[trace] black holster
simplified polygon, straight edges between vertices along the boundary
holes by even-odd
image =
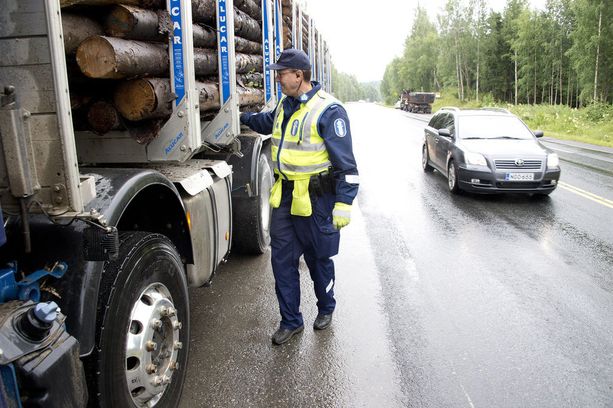
[[[336,187],[336,183],[333,176],[331,172],[325,172],[311,177],[309,184],[309,192],[317,195],[322,196],[328,193],[335,194]]]
[[[334,194],[336,193],[336,182],[333,176],[331,170],[327,172],[321,173],[310,177],[309,184],[309,194],[311,195],[322,196],[327,193]],[[283,185],[292,188],[294,183],[293,180],[287,180],[283,179]],[[276,182],[279,177],[279,175],[275,173],[274,177]]]

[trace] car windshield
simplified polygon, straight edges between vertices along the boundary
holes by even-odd
[[[473,116],[462,116],[458,122],[458,133],[460,138],[465,139],[533,139],[533,135],[529,130],[518,118],[511,116],[480,116],[477,115]]]

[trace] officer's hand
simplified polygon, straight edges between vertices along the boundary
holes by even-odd
[[[250,115],[251,117],[251,113],[247,112],[240,113],[239,111],[240,122],[241,124],[246,125],[248,119]]]
[[[333,224],[335,229],[339,230],[349,224],[351,220],[351,205],[344,203],[336,202],[333,211]]]

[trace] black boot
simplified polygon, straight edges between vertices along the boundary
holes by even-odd
[[[314,322],[313,327],[316,330],[323,330],[329,327],[332,321],[332,313],[328,314],[318,314],[318,315]]]
[[[271,339],[273,344],[278,345],[284,344],[290,340],[292,336],[303,331],[304,325],[294,329],[288,329],[280,327],[273,335]]]

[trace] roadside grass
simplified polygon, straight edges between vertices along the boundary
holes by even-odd
[[[580,109],[576,109],[565,106],[555,105],[521,105],[503,104],[494,102],[490,95],[484,95],[478,104],[475,100],[461,101],[449,93],[441,93],[441,98],[437,98],[433,106],[433,112],[444,106],[456,106],[461,108],[497,107],[507,109],[518,116],[533,130],[543,130],[546,137],[550,137],[587,143],[603,146],[613,147],[613,106],[604,104],[595,104]]]

